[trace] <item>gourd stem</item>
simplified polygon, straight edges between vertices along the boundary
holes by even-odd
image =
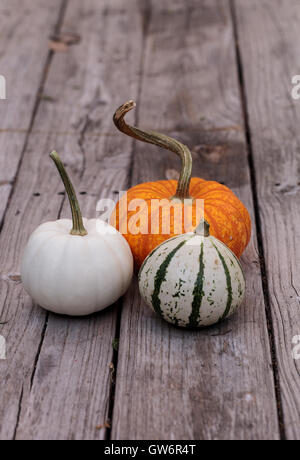
[[[172,138],[163,134],[154,131],[146,130],[131,126],[126,123],[124,119],[126,113],[133,109],[136,105],[134,101],[130,100],[118,108],[114,115],[113,120],[116,127],[122,132],[138,140],[159,146],[175,153],[181,158],[182,163],[182,167],[177,187],[176,194],[171,198],[183,200],[189,198],[191,198],[189,194],[189,188],[192,170],[192,157],[190,151],[187,146]]]
[[[68,175],[61,160],[56,151],[52,151],[50,155],[51,158],[54,162],[61,177],[70,203],[72,215],[73,226],[70,232],[71,235],[75,235],[84,236],[88,234],[84,226],[81,212],[75,191]]]
[[[198,226],[196,227],[195,232],[196,234],[201,236],[208,237],[210,234],[209,230],[210,226],[208,222],[204,219],[201,219],[201,220]]]

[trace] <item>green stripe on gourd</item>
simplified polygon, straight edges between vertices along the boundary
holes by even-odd
[[[164,243],[160,243],[156,248],[154,248],[143,262],[140,268],[138,275],[138,281],[140,281],[140,276],[143,270],[143,269],[147,262],[149,258],[153,256],[153,255],[157,253],[163,244]],[[169,243],[173,240],[179,238],[176,236],[169,239],[168,238],[168,243]]]
[[[161,301],[159,297],[161,286],[162,284],[165,280],[167,269],[172,259],[176,253],[186,242],[187,241],[183,241],[180,243],[169,253],[164,261],[159,268],[155,276],[154,289],[154,291],[152,295],[152,303],[155,311],[159,314],[163,316],[163,314],[160,307],[161,303]]]
[[[204,269],[205,267],[203,259],[204,253],[203,247],[203,243],[201,243],[201,246],[199,260],[199,272],[197,276],[193,292],[193,297],[194,295],[192,306],[192,310],[191,314],[189,318],[189,327],[197,327],[198,323],[199,313],[204,293],[203,289],[204,277]]]
[[[226,278],[227,289],[228,293],[227,301],[225,310],[223,314],[220,318],[220,321],[224,319],[225,319],[229,312],[232,305],[232,288],[230,275],[229,270],[224,258],[216,246],[214,245],[215,248],[218,254],[223,266]]]

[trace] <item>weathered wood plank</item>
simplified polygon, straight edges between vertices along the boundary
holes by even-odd
[[[242,260],[247,280],[247,299],[241,310],[230,320],[216,327],[196,332],[179,330],[161,321],[142,303],[135,284],[127,297],[122,315],[112,435],[112,439],[277,439],[279,435],[275,395],[259,263],[254,228],[252,240]],[[194,175],[223,181],[237,193],[245,203],[253,216],[253,208],[236,64],[231,20],[228,2],[208,1],[177,1],[151,2],[151,9],[148,13],[149,31],[146,41],[141,96],[138,102],[138,120],[140,125],[164,132],[168,131],[192,148],[194,156]],[[137,144],[134,160],[133,183],[164,178],[178,166],[177,160],[170,154],[144,144]]]
[[[244,77],[257,192],[268,284],[270,303],[269,307],[272,318],[280,387],[284,426],[287,439],[300,439],[300,413],[299,382],[300,361],[292,360],[292,336],[300,334],[299,300],[300,284],[299,268],[300,250],[296,239],[299,232],[299,154],[300,136],[299,132],[300,112],[300,103],[291,98],[291,77],[299,72],[299,38],[300,4],[295,0],[290,0],[270,2],[257,0],[246,2],[237,0],[236,5],[237,28]]]
[[[55,1],[49,6],[48,2],[40,0],[34,3],[29,1],[19,2],[13,0],[1,2],[0,53],[0,69],[6,79],[7,99],[0,101],[0,151],[0,193],[1,197],[0,214],[0,223],[4,214],[26,140],[26,134],[30,126],[38,92],[49,54],[47,44],[48,35],[54,32],[61,16],[61,1]],[[9,323],[0,325],[0,332],[7,340],[7,361],[0,361],[1,386],[0,439],[9,439],[13,437],[19,414],[19,403],[23,396],[24,379],[29,382],[44,323],[44,312],[33,313],[28,304],[24,308],[24,298],[19,280],[19,263],[20,253],[28,234],[25,228],[25,214],[30,218],[34,203],[31,176],[36,169],[34,164],[27,164],[33,168],[24,178],[23,189],[19,187],[20,193],[6,223],[3,236],[0,243],[1,250],[0,297],[0,319]],[[41,212],[47,215],[47,202],[43,202]],[[23,200],[26,189],[28,201]],[[27,366],[31,360],[31,368]],[[41,40],[35,40],[38,35]]]
[[[48,38],[55,30],[60,14],[62,0],[56,0],[50,3],[44,0],[25,0],[21,2],[17,0],[2,0],[0,6],[0,74],[6,78],[6,100],[0,100],[0,225],[3,217],[22,153],[27,132],[29,128],[37,98],[40,85],[45,69],[48,56]]]
[[[142,48],[142,18],[137,1],[133,0],[124,6],[122,0],[106,1],[90,0],[86,1],[74,0],[68,6],[62,29],[78,34],[82,38],[78,44],[70,47],[66,53],[57,53],[53,59],[45,87],[48,100],[41,103],[34,128],[30,137],[13,203],[10,207],[10,220],[21,198],[29,206],[32,191],[37,190],[40,194],[35,208],[22,218],[25,223],[26,234],[47,217],[56,218],[61,196],[57,195],[63,188],[59,178],[46,154],[55,147],[67,165],[79,195],[82,210],[86,217],[96,217],[96,204],[100,197],[114,198],[114,192],[126,188],[132,148],[131,140],[115,135],[112,119],[113,110],[130,95],[137,98]],[[106,437],[106,428],[96,429],[107,421],[109,409],[113,352],[112,342],[115,336],[117,311],[120,305],[88,318],[68,319],[50,314],[45,326],[31,388],[26,383],[16,438],[21,439],[101,439]],[[70,216],[69,205],[65,200],[61,215]],[[32,302],[22,293],[21,298],[29,311]],[[26,360],[27,368],[32,367],[32,360]],[[33,156],[34,171],[28,163]],[[18,246],[24,246],[23,234]],[[32,314],[37,316],[41,313],[36,309]],[[24,196],[25,182],[29,188]],[[49,209],[46,216],[43,208]],[[6,242],[9,235],[5,232]]]

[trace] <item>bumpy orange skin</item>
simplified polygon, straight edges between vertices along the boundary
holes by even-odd
[[[189,224],[184,226],[184,220],[174,223],[174,210],[171,206],[170,214],[171,220],[168,216],[168,223],[164,222],[165,217],[160,210],[160,217],[155,224],[151,211],[150,200],[155,199],[169,199],[175,195],[177,184],[175,180],[142,183],[127,190],[127,204],[125,194],[118,203],[111,217],[111,223],[121,232],[128,242],[131,248],[135,262],[136,270],[140,267],[147,255],[158,245],[164,241],[176,235],[191,231],[197,226],[195,204],[192,205],[194,209],[193,218],[188,220]],[[251,233],[251,222],[249,214],[246,208],[243,204],[229,188],[215,181],[208,181],[198,178],[191,178],[190,191],[191,198],[204,200],[204,216],[210,225],[210,234],[221,240],[240,258],[250,239]],[[139,199],[145,200],[145,204],[135,209],[136,203],[132,209],[128,208],[130,201]],[[136,234],[131,233],[134,226],[145,232]],[[169,223],[169,233],[163,233],[164,225]],[[137,215],[138,210],[138,220],[136,227],[132,224]],[[181,208],[184,206],[180,203],[175,205]],[[157,233],[153,235],[153,229]]]

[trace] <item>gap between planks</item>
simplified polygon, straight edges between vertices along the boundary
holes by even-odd
[[[117,350],[113,353],[113,362],[115,379],[111,383],[111,388],[109,400],[109,408],[108,415],[110,427],[106,428],[105,439],[107,440],[111,440],[113,420],[115,396],[117,381],[117,376],[119,341],[120,337],[122,309],[119,309],[117,313],[115,340],[117,340],[118,346]],[[148,0],[144,0],[143,9],[142,45],[142,49],[144,49],[148,33],[151,16],[151,5]],[[132,185],[134,159],[136,148],[136,141],[135,139],[132,145],[131,154],[128,171],[127,186],[128,190]],[[144,53],[141,53],[139,78],[137,95],[138,93],[138,100],[141,100],[142,85],[144,72],[145,58]],[[134,122],[137,126],[139,123],[139,111],[140,105],[138,105],[134,113]],[[123,302],[124,297],[121,301]]]
[[[198,129],[183,129],[185,130],[176,129],[176,133],[190,133],[196,132],[198,133],[225,131],[243,131],[243,127],[239,125],[231,125],[227,126],[222,126],[218,127],[218,126],[205,129],[206,128]],[[74,135],[78,136],[78,131],[45,131],[31,129],[30,134],[57,135]],[[93,131],[95,132],[85,133],[84,131],[84,137],[104,137],[115,136],[115,132],[107,132]],[[0,133],[19,133],[23,134],[29,131],[25,128],[23,129],[0,129]],[[170,134],[174,132],[167,129],[163,129],[165,133]],[[144,125],[144,129],[151,130],[146,125]]]
[[[240,88],[241,100],[245,129],[245,133],[248,152],[247,160],[249,165],[251,186],[257,235],[257,244],[259,256],[263,292],[265,304],[265,310],[272,362],[272,367],[274,379],[276,401],[280,436],[281,440],[286,440],[286,434],[284,424],[284,418],[282,406],[282,396],[280,387],[279,376],[273,321],[271,313],[269,289],[266,268],[264,246],[262,234],[262,228],[258,201],[256,173],[253,159],[252,136],[250,125],[249,123],[247,99],[245,88],[244,72],[243,68],[239,43],[239,35],[237,25],[235,0],[229,0],[233,31],[234,35],[234,41],[239,84]]]

